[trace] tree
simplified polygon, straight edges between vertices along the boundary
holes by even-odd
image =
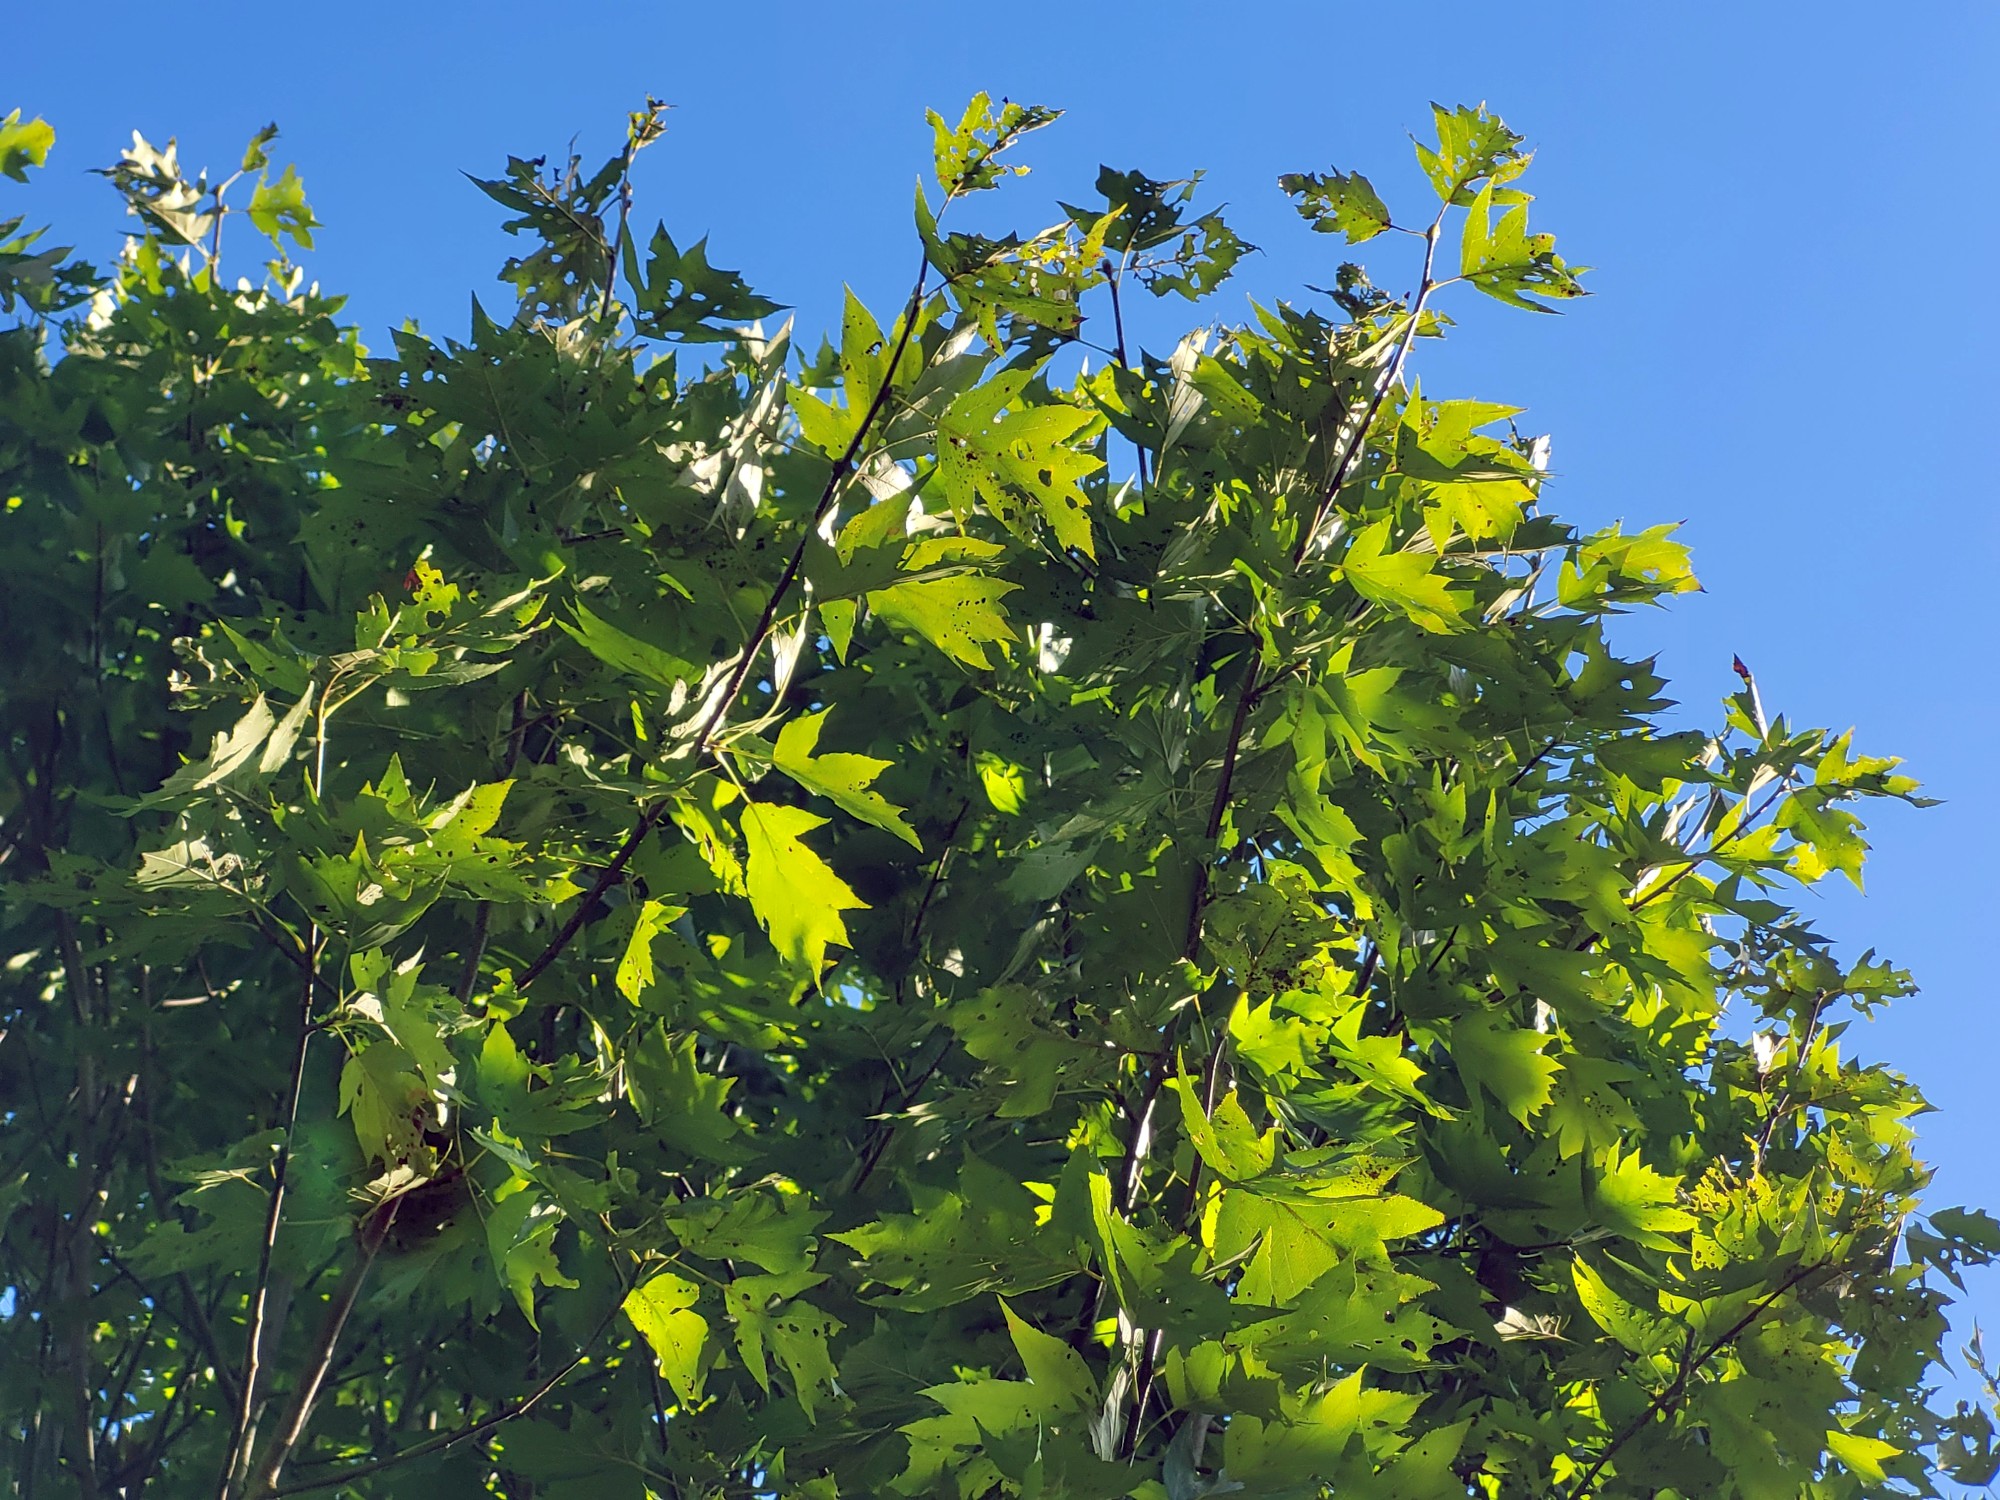
[[[2000,1465],[1984,1412],[1931,1410],[1949,1282],[2000,1252],[2000,1223],[1920,1204],[1909,1083],[1839,1051],[1845,1020],[1910,992],[1900,970],[1838,955],[1792,904],[1799,888],[1862,868],[1861,799],[1919,799],[1894,762],[1767,714],[1748,671],[1713,733],[1663,731],[1661,680],[1606,637],[1612,617],[1695,586],[1668,528],[1580,534],[1543,510],[1547,450],[1501,405],[1423,395],[1411,359],[1473,292],[1543,313],[1583,288],[1528,215],[1523,142],[1486,109],[1441,109],[1419,158],[1436,200],[1399,219],[1359,173],[1284,178],[1307,224],[1351,243],[1410,236],[1423,270],[1400,298],[1340,264],[1323,310],[1282,303],[1151,354],[1126,343],[1127,298],[1206,298],[1248,248],[1183,182],[1112,170],[1051,230],[993,237],[956,226],[1054,111],[982,98],[935,128],[936,184],[918,190],[912,291],[886,323],[849,294],[837,342],[802,351],[740,276],[631,219],[630,165],[661,129],[650,105],[603,167],[516,159],[483,189],[512,215],[514,308],[443,341],[406,328],[373,357],[291,258],[316,221],[266,131],[217,185],[140,139],[108,175],[138,224],[108,272],[0,223],[0,564],[10,671],[0,695],[5,863],[0,1406],[18,1495],[995,1496],[1877,1496],[1987,1481]],[[222,275],[224,227],[240,215],[272,248],[259,286]],[[0,171],[23,178],[54,137],[17,113],[0,126]]]

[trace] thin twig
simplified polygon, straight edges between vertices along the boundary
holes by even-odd
[[[292,1142],[296,1130],[313,1027],[312,1022],[319,939],[316,927],[308,939],[309,962],[301,988],[298,1038],[294,1054],[283,1135],[273,1162],[273,1184],[268,1204],[253,1288],[237,1419],[220,1480],[219,1494],[226,1500],[236,1492],[235,1476],[249,1455],[245,1452],[256,1410],[270,1288],[271,1263],[282,1220]]]
[[[1294,567],[1302,566],[1310,555],[1365,444],[1367,436],[1390,390],[1395,386],[1418,333],[1428,299],[1438,286],[1432,274],[1443,215],[1443,209],[1424,236],[1426,248],[1418,291],[1411,305],[1406,326],[1394,356],[1375,384],[1364,412],[1356,423],[1324,489],[1323,496],[1310,525],[1302,535],[1294,555]]]
[[[393,1222],[401,1200],[400,1195],[373,1209],[364,1222],[359,1255],[333,1294],[319,1335],[309,1355],[306,1370],[280,1428],[271,1441],[247,1488],[252,1500],[260,1500],[276,1488],[284,1466],[307,1429],[335,1355],[342,1332]]]
[[[1770,1108],[1755,1141],[1755,1164],[1760,1171],[1777,1121],[1790,1107],[1809,1052],[1817,1035],[1824,1012],[1833,997],[1832,992],[1822,989],[1816,995],[1810,1008],[1807,1023],[1798,1040],[1788,1079]]]
[[[343,1469],[339,1473],[286,1485],[266,1492],[259,1500],[271,1500],[343,1486],[424,1456],[449,1449],[479,1436],[524,1413],[548,1396],[565,1378],[587,1360],[590,1352],[623,1308],[622,1296],[611,1308],[575,1355],[525,1396],[498,1409],[478,1421],[430,1439],[380,1459]]]
[[[695,736],[693,750],[697,759],[708,751],[769,636],[782,605],[802,569],[808,546],[835,503],[871,428],[885,406],[922,307],[930,263],[926,252],[882,381],[853,436],[834,465],[795,546],[722,689],[716,695]],[[538,979],[577,936],[593,907],[613,885],[669,808],[664,799],[643,810],[638,822],[553,937],[515,982],[522,991]]]
[[[932,902],[941,884],[946,865],[954,849],[958,832],[969,810],[971,800],[968,796],[963,801],[947,832],[916,912],[910,925],[909,945],[914,949],[921,935],[922,927]]]
[[[1128,355],[1122,308],[1121,288],[1123,275],[1131,268],[1132,248],[1129,243],[1119,263],[1114,269],[1108,257],[1104,263],[1113,315],[1115,342],[1113,353],[1120,367],[1128,371],[1132,368]],[[1135,439],[1134,444],[1137,472],[1141,490],[1150,490],[1150,481],[1147,451],[1144,443]]]
[[[1751,1327],[1781,1296],[1827,1266],[1823,1263],[1809,1263],[1796,1268],[1775,1287],[1750,1305],[1749,1309],[1691,1359],[1684,1355],[1674,1381],[1618,1432],[1562,1500],[1581,1500],[1618,1451],[1659,1415],[1673,1413],[1685,1399],[1692,1376]]]
[[[1720,856],[1728,843],[1733,843],[1754,829],[1758,819],[1779,799],[1792,789],[1793,776],[1788,773],[1767,797],[1740,822],[1724,843],[1697,853],[1688,854],[1681,860],[1667,863],[1680,863],[1682,867],[1656,887],[1628,903],[1628,910],[1635,912],[1661,898],[1695,870]]]

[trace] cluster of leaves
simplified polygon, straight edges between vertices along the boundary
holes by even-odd
[[[1541,510],[1546,454],[1502,406],[1424,396],[1405,367],[1453,284],[1532,307],[1582,291],[1528,219],[1521,141],[1484,109],[1442,110],[1419,160],[1437,199],[1413,228],[1357,173],[1286,178],[1314,230],[1409,237],[1423,264],[1405,300],[1343,265],[1330,314],[1283,303],[1158,355],[1127,350],[1121,291],[1201,299],[1249,248],[1181,182],[1113,171],[1052,230],[996,237],[942,228],[951,206],[1018,173],[1013,148],[1054,112],[984,99],[936,127],[936,187],[917,194],[921,274],[887,323],[850,295],[836,341],[807,354],[756,321],[778,311],[694,244],[629,234],[631,159],[661,132],[651,107],[600,171],[521,160],[484,189],[516,216],[515,312],[372,358],[287,257],[314,225],[296,176],[253,143],[250,218],[275,249],[261,287],[220,275],[227,197],[142,140],[109,175],[138,222],[115,269],[0,250],[0,566],[11,669],[0,695],[0,936],[0,1435],[18,1494],[788,1497],[1854,1497],[1928,1493],[2000,1468],[1986,1413],[1931,1408],[1948,1282],[2000,1252],[2000,1224],[1965,1210],[1920,1213],[1908,1083],[1841,1053],[1842,1018],[1909,992],[1901,972],[1837,957],[1790,897],[1863,858],[1858,801],[1914,796],[1893,762],[1766,714],[1748,674],[1714,734],[1661,732],[1661,681],[1606,640],[1611,616],[1695,586],[1668,531],[1578,533]],[[53,137],[14,115],[0,129],[0,170],[19,176]],[[1088,308],[1104,303],[1114,339],[1079,369]]]

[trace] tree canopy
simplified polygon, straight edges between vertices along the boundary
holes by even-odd
[[[1278,184],[1329,248],[1328,288],[1199,327],[1164,352],[1127,343],[1132,299],[1207,300],[1250,249],[1186,180],[1108,169],[1040,232],[977,233],[959,205],[1022,174],[1019,146],[1056,111],[981,97],[934,128],[900,307],[846,302],[837,336],[811,347],[702,240],[634,222],[631,164],[662,132],[650,103],[605,163],[513,159],[486,182],[520,248],[462,341],[405,328],[373,352],[295,261],[318,224],[267,130],[223,181],[140,139],[105,173],[135,219],[125,251],[102,271],[0,217],[0,611],[10,664],[0,688],[0,1425],[16,1495],[631,1497],[1023,1496],[1022,1500],[1923,1495],[2000,1470],[1987,1414],[1936,1397],[1949,1287],[2000,1251],[1994,1219],[1922,1204],[1913,1085],[1842,1048],[1847,1020],[1911,993],[1900,969],[1839,954],[1797,904],[1817,881],[1861,878],[1863,801],[1921,798],[1895,761],[1768,711],[1748,670],[1711,730],[1668,731],[1663,681],[1613,643],[1615,617],[1696,587],[1672,528],[1576,530],[1545,507],[1549,447],[1506,405],[1425,392],[1418,357],[1464,296],[1549,313],[1584,287],[1531,216],[1523,141],[1486,108],[1440,108],[1418,158],[1432,195],[1393,209],[1360,172],[1292,173]],[[1422,259],[1408,290],[1381,290],[1344,249],[1379,239]],[[55,137],[17,112],[0,124],[0,173],[23,180]]]

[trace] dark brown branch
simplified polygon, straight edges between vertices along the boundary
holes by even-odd
[[[1443,212],[1425,234],[1426,250],[1418,289],[1408,316],[1408,322],[1392,360],[1375,383],[1368,402],[1333,469],[1311,523],[1300,538],[1293,560],[1295,567],[1302,566],[1311,553],[1354,466],[1364,450],[1367,436],[1388,394],[1399,377],[1418,332],[1427,301],[1436,288],[1433,271]]]
[[[971,798],[962,800],[961,806],[946,833],[942,848],[934,864],[923,895],[910,925],[909,944],[914,950],[920,941],[924,922],[932,902],[941,884],[946,865],[955,848],[958,832],[969,810]]]
[[[1682,867],[1660,885],[1629,904],[1629,910],[1636,911],[1664,895],[1696,869],[1720,856],[1724,851],[1720,845],[1701,852],[1688,855],[1681,861]],[[1793,776],[1788,773],[1762,802],[1746,816],[1729,838],[1731,843],[1754,829],[1759,819],[1782,797],[1792,790]]]
[[[473,937],[466,954],[456,995],[462,1005],[467,1002],[477,984],[481,965],[490,935],[493,902],[481,902],[475,920]],[[511,776],[520,756],[526,728],[527,692],[522,689],[513,700],[510,715],[510,726],[501,776],[503,781]]]
[[[223,1500],[237,1493],[236,1476],[248,1455],[246,1451],[259,1400],[259,1381],[269,1302],[272,1258],[282,1219],[292,1141],[296,1130],[313,1027],[312,1020],[319,946],[316,933],[309,941],[299,1003],[298,1036],[293,1060],[283,1133],[273,1164],[273,1183],[268,1204],[253,1288],[237,1419],[218,1487]]]
[[[1182,957],[1193,962],[1200,950],[1215,842],[1219,839],[1233,791],[1234,777],[1251,711],[1260,696],[1259,664],[1253,653],[1235,705],[1205,829],[1203,855],[1192,882]],[[1135,1118],[1121,1165],[1120,1183],[1114,1186],[1114,1203],[1120,1212],[1130,1209],[1144,1167],[1151,1117],[1173,1048],[1171,1036],[1163,1036],[1162,1057],[1151,1067],[1139,1116]],[[1157,1329],[1142,1345],[1139,1367],[1135,1377],[1135,1397],[1121,1441],[1120,1456],[1131,1458],[1143,1426],[1143,1417],[1152,1392],[1161,1338]],[[1203,1090],[1211,1111],[1227,1032],[1220,1032],[1203,1071]],[[1198,1156],[1189,1181],[1187,1215],[1195,1212],[1202,1167]]]
[[[1113,316],[1115,345],[1113,352],[1120,367],[1127,370],[1131,368],[1123,318],[1121,290],[1123,275],[1131,268],[1132,250],[1129,245],[1115,268],[1107,256],[1102,266],[1107,279]],[[1137,473],[1141,491],[1151,488],[1147,452],[1144,443],[1134,440]]]
[[[1302,534],[1292,560],[1295,571],[1305,564],[1365,446],[1367,436],[1402,370],[1418,332],[1427,301],[1436,288],[1433,272],[1443,210],[1424,236],[1426,248],[1419,286],[1394,355],[1375,383],[1331,471],[1312,521]],[[1205,831],[1205,848],[1193,878],[1183,954],[1191,962],[1199,954],[1215,849],[1233,792],[1234,777],[1250,714],[1263,690],[1253,642],[1251,659],[1235,707]],[[1155,1377],[1161,1335],[1156,1330],[1142,1346],[1135,1398],[1121,1442],[1120,1455],[1129,1458],[1136,1449]],[[1138,1147],[1148,1127],[1164,1063],[1160,1063],[1149,1081],[1143,1118],[1134,1124],[1123,1169],[1135,1188],[1146,1154]],[[1227,1032],[1219,1038],[1201,1082],[1211,1108]],[[1187,1212],[1195,1212],[1202,1169],[1198,1161],[1190,1175]]]
[[[1215,842],[1219,839],[1233,790],[1233,781],[1250,713],[1259,696],[1259,669],[1254,644],[1249,648],[1253,654],[1235,706],[1204,833],[1204,850],[1193,879],[1182,956],[1192,962],[1199,952]]]
[[[1777,1122],[1790,1108],[1811,1047],[1817,1036],[1824,1012],[1833,997],[1832,991],[1819,990],[1810,1007],[1807,1023],[1797,1040],[1795,1053],[1788,1078],[1770,1108],[1755,1140],[1755,1163],[1760,1170]]]
[[[1794,1269],[1783,1281],[1756,1301],[1733,1323],[1692,1358],[1684,1355],[1674,1381],[1618,1432],[1562,1500],[1583,1500],[1599,1475],[1618,1451],[1649,1425],[1655,1417],[1674,1412],[1684,1402],[1692,1376],[1749,1329],[1781,1296],[1828,1266],[1821,1263],[1809,1263]]]
[[[834,465],[795,546],[722,689],[716,695],[695,736],[693,750],[697,759],[708,751],[770,635],[781,607],[802,569],[809,544],[834,506],[872,428],[886,404],[921,310],[930,263],[926,252],[882,381],[855,432]],[[644,810],[636,826],[544,949],[521,974],[515,984],[524,990],[539,978],[576,937],[594,906],[616,881],[668,809],[665,799]]]
[[[379,1250],[393,1224],[400,1197],[373,1208],[364,1220],[358,1257],[333,1293],[320,1333],[308,1357],[307,1372],[300,1382],[286,1416],[255,1470],[246,1492],[254,1500],[260,1500],[275,1490],[284,1466],[307,1429],[338,1347],[339,1340]]]
[[[349,1484],[425,1456],[448,1449],[478,1437],[533,1408],[586,1360],[590,1351],[603,1336],[624,1305],[622,1296],[612,1307],[576,1354],[525,1396],[503,1406],[478,1421],[437,1436],[380,1459],[343,1469],[338,1473],[275,1488],[264,1493],[259,1500],[279,1500],[283,1497],[315,1492]]]
[[[1559,734],[1528,760],[1522,763],[1506,784],[1507,789],[1511,790],[1523,780],[1561,744],[1562,736]]]

